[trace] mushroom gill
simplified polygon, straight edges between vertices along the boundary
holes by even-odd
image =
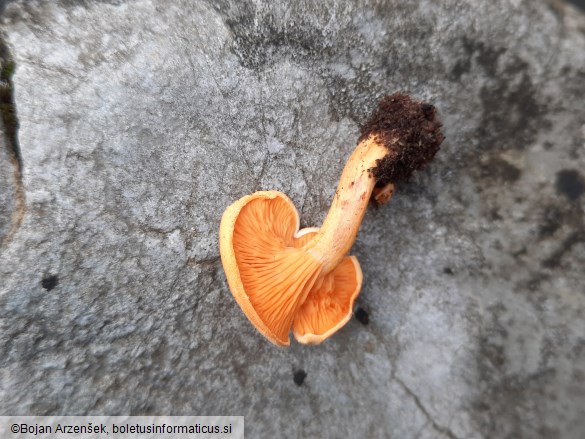
[[[277,345],[285,346],[290,343],[288,335],[295,315],[321,272],[321,263],[296,245],[296,239],[306,232],[298,230],[299,224],[298,214],[292,202],[282,193],[275,191],[265,191],[244,197],[229,207],[224,215],[220,229],[220,250],[231,291],[248,318],[260,332]]]
[[[317,344],[322,342],[346,324],[351,317],[354,302],[361,290],[363,275],[358,261],[355,256],[346,256],[341,261],[331,272],[321,275],[315,283],[298,311],[293,323],[293,334],[298,342],[304,344]],[[296,246],[304,246],[317,234],[318,228],[296,240]]]

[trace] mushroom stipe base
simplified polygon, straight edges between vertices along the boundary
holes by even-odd
[[[430,162],[444,139],[434,106],[413,99],[405,94],[396,93],[382,99],[378,107],[363,128],[357,146],[347,162],[326,219],[320,228],[299,229],[299,215],[291,200],[283,193],[276,191],[261,191],[241,198],[225,210],[220,227],[220,252],[230,291],[250,321],[268,340],[279,346],[290,345],[289,334],[291,330],[299,343],[316,345],[327,339],[345,325],[351,317],[354,303],[362,287],[362,273],[357,257],[347,255],[355,240],[370,199],[376,205],[387,203],[394,192],[395,184],[404,182]]]

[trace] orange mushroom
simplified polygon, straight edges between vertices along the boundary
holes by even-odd
[[[394,190],[394,184],[408,179],[414,172],[427,164],[435,155],[443,139],[434,106],[410,99],[407,95],[398,93],[384,98],[363,129],[358,145],[350,157],[344,169],[328,215],[320,229],[311,228],[299,230],[299,216],[291,200],[279,191],[262,191],[243,197],[227,208],[222,218],[220,229],[220,254],[231,292],[248,318],[260,332],[276,345],[285,346],[289,344],[289,333],[292,328],[295,338],[302,343],[313,344],[320,343],[342,327],[351,317],[353,304],[361,289],[362,273],[357,259],[347,254],[354,242],[370,198],[381,204],[388,202]]]
[[[277,345],[284,346],[289,344],[289,333],[294,321],[295,337],[301,342],[313,344],[322,341],[346,323],[351,315],[353,303],[361,288],[363,276],[356,257],[348,257],[337,267],[329,273],[322,273],[322,263],[302,249],[319,230],[315,228],[299,229],[299,216],[291,200],[279,191],[260,191],[242,198],[225,210],[220,227],[220,254],[230,289],[238,303],[250,321],[264,336]]]
[[[355,256],[346,256],[331,272],[320,277],[310,290],[305,300],[299,309],[293,321],[293,333],[297,341],[304,344],[318,344],[326,339],[346,324],[351,317],[354,302],[361,290],[363,275],[358,261]],[[318,233],[316,228],[298,239],[297,245],[304,246]]]

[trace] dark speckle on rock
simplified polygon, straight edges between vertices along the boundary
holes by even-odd
[[[464,73],[468,73],[471,69],[473,61],[483,68],[490,76],[496,75],[498,64],[500,56],[505,52],[505,48],[499,47],[493,47],[483,41],[475,40],[464,36],[458,43],[463,49],[463,56],[457,62],[451,73],[452,79],[459,80]]]
[[[502,215],[501,215],[499,210],[497,207],[493,207],[495,208],[490,209],[489,214],[490,219],[494,221],[499,221],[503,219]]]
[[[566,215],[558,206],[553,205],[548,207],[544,211],[543,218],[539,230],[539,237],[544,238],[548,238],[554,235],[557,230],[561,227],[563,219]]]
[[[504,70],[507,81],[488,81],[482,88],[480,92],[484,110],[482,120],[477,132],[477,137],[485,149],[502,150],[510,148],[520,150],[524,150],[536,137],[538,132],[548,126],[543,105],[539,100],[534,81],[528,71],[528,64],[519,58],[512,58]]]
[[[501,158],[493,157],[481,164],[481,175],[485,178],[491,178],[505,182],[514,183],[521,177],[521,169]]]
[[[576,245],[580,243],[585,242],[585,230],[579,230],[575,231],[568,235],[548,257],[542,261],[542,266],[546,268],[552,269],[556,269],[560,266],[563,261],[563,257],[573,249]]]
[[[303,385],[304,381],[307,376],[307,374],[304,370],[300,369],[296,371],[295,371],[293,375],[293,380],[296,385],[299,386]]]
[[[579,8],[580,10],[585,11],[585,0],[567,0],[567,2],[572,4]]]
[[[48,291],[50,291],[55,288],[58,284],[59,280],[57,275],[47,275],[41,280],[41,284],[44,289]]]
[[[369,323],[369,315],[363,308],[359,307],[358,307],[354,315],[356,319],[357,320],[363,325],[368,325]]]
[[[500,368],[504,365],[505,361],[505,357],[504,352],[502,346],[494,343],[490,343],[482,342],[481,345],[482,356],[487,360],[492,367]]]
[[[574,201],[580,198],[585,191],[585,180],[581,174],[577,170],[569,169],[561,170],[557,175],[556,184],[557,191],[567,197],[569,200]]]

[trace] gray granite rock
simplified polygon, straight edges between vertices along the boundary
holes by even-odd
[[[8,149],[6,145],[6,140],[4,131],[0,129],[0,242],[3,242],[9,235],[12,228],[12,214],[15,208],[15,195],[13,181],[13,177],[14,167],[10,157]]]
[[[585,18],[581,12],[561,2],[507,0],[459,3],[446,1],[378,2],[81,1],[10,1],[2,11],[2,35],[16,63],[14,99],[18,114],[25,215],[10,241],[0,249],[0,414],[244,414],[248,437],[489,438],[581,438],[585,429],[585,151]],[[239,197],[258,189],[279,189],[288,194],[299,208],[304,226],[321,224],[345,160],[354,147],[360,126],[383,94],[403,89],[438,106],[447,138],[435,162],[409,184],[400,187],[390,205],[368,212],[354,248],[364,270],[364,285],[358,304],[361,315],[320,347],[274,348],[252,328],[229,293],[218,255],[218,226],[224,208]],[[300,386],[292,378],[299,369],[307,374]],[[7,207],[2,205],[1,230],[6,230]]]

